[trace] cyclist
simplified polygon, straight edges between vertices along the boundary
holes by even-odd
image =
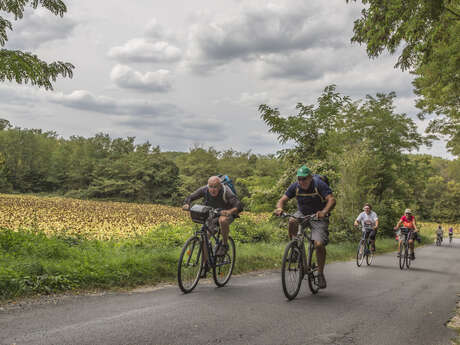
[[[414,239],[419,241],[418,232],[415,216],[412,215],[412,211],[410,209],[406,209],[404,214],[398,222],[394,230],[398,230],[401,225],[408,228],[413,230],[411,238],[409,238],[409,245],[411,253],[411,260],[415,260]],[[403,240],[399,230],[398,232],[399,239],[398,246],[398,258],[400,255],[400,247]]]
[[[230,225],[242,210],[242,205],[237,197],[228,186],[222,184],[220,178],[217,176],[211,176],[208,180],[207,185],[199,188],[185,199],[183,207],[183,210],[189,210],[191,202],[200,198],[204,198],[204,205],[215,208],[222,209],[220,217],[216,219],[214,224],[209,227],[212,230],[216,228],[218,222],[220,227],[223,239],[223,246],[220,246],[216,255],[222,256],[225,255],[228,250],[228,238]],[[203,255],[204,263],[204,272],[201,273],[204,278],[209,270],[207,263],[208,256],[206,246],[203,246],[204,256]]]
[[[440,238],[440,242],[442,243],[443,237],[443,228],[442,230],[441,224],[439,224],[437,229],[436,232],[437,237]]]
[[[453,229],[451,226],[449,229],[449,240],[451,243],[453,236]]]
[[[377,228],[379,223],[377,215],[372,209],[371,205],[369,203],[365,203],[362,211],[356,219],[353,225],[358,226],[360,222],[362,225],[362,232],[366,232],[366,229],[372,228],[370,232],[365,234],[365,236],[369,236],[371,243],[371,250],[375,252],[375,241]]]
[[[329,214],[336,202],[331,190],[327,183],[322,180],[319,176],[312,174],[310,169],[305,164],[297,170],[297,181],[291,184],[283,196],[278,201],[274,212],[278,217],[282,214],[286,202],[294,197],[297,197],[298,211],[294,214],[297,216],[316,214],[318,219],[311,221],[311,235],[315,245],[318,264],[318,286],[322,289],[326,288],[327,284],[324,275],[324,269],[326,258],[326,246],[328,242],[329,230],[328,232],[329,220]],[[294,218],[290,218],[288,234],[291,239],[296,236],[298,227],[298,221]]]

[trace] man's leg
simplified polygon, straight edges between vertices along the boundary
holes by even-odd
[[[321,288],[326,288],[327,284],[324,275],[324,271],[326,259],[326,246],[328,242],[329,230],[328,232],[329,219],[319,219],[311,222],[311,235],[315,245],[316,255],[318,263],[318,286]]]
[[[225,255],[228,249],[228,241],[230,224],[233,222],[234,218],[231,216],[220,216],[219,219],[219,223],[223,239],[223,247],[220,247],[217,253],[217,255]]]
[[[296,219],[294,218],[289,218],[289,222],[288,233],[289,239],[291,239],[297,235],[298,227],[298,223]]]

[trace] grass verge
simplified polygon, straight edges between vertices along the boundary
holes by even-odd
[[[49,237],[42,233],[24,230],[14,231],[0,228],[0,300],[5,301],[25,296],[75,290],[125,288],[162,282],[175,281],[180,247],[161,248],[152,241],[140,239],[112,241],[89,240],[67,237]],[[267,242],[239,243],[237,245],[237,257],[235,273],[240,273],[257,270],[279,268],[286,243],[271,243]],[[328,244],[328,262],[349,260],[355,257],[357,243],[346,242]],[[395,239],[378,239],[377,246],[378,253],[388,252],[396,250]],[[423,236],[423,243],[433,242],[431,238]]]

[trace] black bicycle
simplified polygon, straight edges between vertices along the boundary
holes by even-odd
[[[318,277],[318,268],[315,262],[316,258],[316,253],[314,243],[311,237],[311,233],[306,230],[311,228],[311,222],[317,219],[316,215],[311,215],[298,217],[290,214],[283,213],[281,217],[292,217],[298,220],[299,224],[296,237],[289,242],[285,249],[282,261],[282,267],[281,276],[283,290],[286,297],[290,300],[294,299],[298,295],[303,278],[306,277],[310,290],[314,295],[319,291]],[[308,253],[305,249],[305,238],[308,242]]]
[[[362,230],[362,236],[358,246],[356,258],[356,262],[358,267],[360,267],[366,257],[366,261],[367,265],[371,265],[373,263],[375,256],[375,252],[371,249],[371,245],[370,234],[373,230],[373,228],[371,228],[365,227],[363,232]]]
[[[453,243],[452,242],[453,235],[451,234],[449,234],[449,244]]]
[[[202,224],[201,228],[192,236],[187,240],[180,254],[178,266],[178,283],[181,290],[185,293],[191,292],[196,286],[203,273],[211,270],[215,284],[219,287],[225,286],[230,279],[234,268],[236,252],[235,245],[233,240],[229,235],[228,242],[228,249],[225,255],[217,255],[221,246],[223,246],[223,241],[221,237],[221,230],[216,220],[221,214],[221,210],[201,205],[195,205],[190,208],[191,219],[196,223]],[[205,250],[208,258],[206,264],[204,259],[206,255]]]
[[[412,229],[405,227],[401,227],[400,230],[400,239],[402,235],[403,237],[400,247],[399,254],[399,266],[401,270],[405,268],[404,267],[405,265],[408,270],[410,268],[411,262],[411,258],[409,252],[409,239],[412,237],[413,231]]]

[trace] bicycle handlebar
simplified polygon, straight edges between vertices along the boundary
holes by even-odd
[[[296,216],[296,215],[283,212],[280,216],[280,217],[287,218],[285,217],[290,217],[301,220],[318,220],[316,213],[314,214],[308,215]]]

